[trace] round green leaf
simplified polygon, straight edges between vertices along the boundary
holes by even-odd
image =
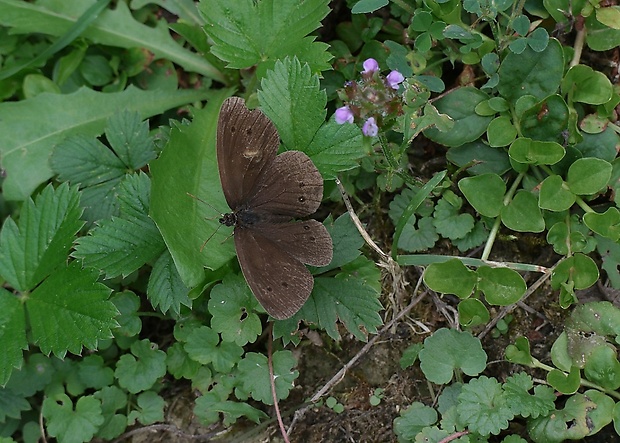
[[[556,369],[551,370],[547,376],[547,382],[554,388],[560,392],[567,395],[574,394],[580,386],[580,370],[577,366],[572,366],[569,374],[568,375]]]
[[[569,107],[561,96],[555,94],[547,97],[528,108],[524,110],[520,116],[519,124],[521,135],[539,141],[549,141],[562,142],[564,141],[562,133],[567,126],[569,115]]]
[[[519,232],[542,232],[545,227],[545,223],[538,205],[537,198],[529,192],[522,190],[517,192],[512,201],[501,210],[501,218],[504,225],[510,229]]]
[[[585,364],[584,371],[585,376],[591,381],[607,389],[614,391],[620,387],[620,363],[617,358],[616,351],[608,346],[603,345],[596,347],[588,357]]]
[[[568,70],[562,82],[562,93],[569,94],[573,101],[591,104],[595,105],[607,103],[612,97],[613,89],[611,82],[602,72],[595,71],[591,67],[583,65],[575,65]]]
[[[578,195],[592,195],[604,189],[611,178],[612,166],[609,162],[596,158],[582,158],[575,161],[568,170],[566,182],[572,192]]]
[[[428,287],[437,292],[456,295],[460,298],[465,298],[469,297],[473,290],[477,280],[476,273],[470,270],[458,259],[452,259],[443,263],[434,263],[428,266],[423,277],[425,283]]]
[[[554,289],[559,289],[562,284],[568,282],[573,281],[575,290],[585,289],[591,286],[598,280],[599,274],[598,268],[595,262],[589,257],[581,253],[577,253],[561,261],[555,268],[552,273],[551,284]]]
[[[477,176],[465,178],[459,181],[458,186],[468,201],[476,210],[480,214],[487,217],[497,217],[503,206],[503,200],[506,189],[504,181],[496,174],[487,173]]]
[[[539,196],[539,206],[541,209],[545,209],[556,212],[560,212],[569,209],[575,202],[575,195],[566,188],[562,179],[559,175],[553,175],[546,178],[541,184]]]
[[[610,207],[603,214],[592,212],[584,214],[583,220],[587,227],[596,233],[604,237],[610,238],[614,241],[618,241],[620,238],[620,211],[614,207]]]
[[[538,165],[552,165],[560,161],[565,156],[565,149],[559,144],[555,142],[534,140],[524,137],[520,137],[513,142],[509,149],[509,157],[520,163]]]
[[[517,136],[517,131],[509,117],[505,116],[500,116],[491,121],[487,130],[487,136],[490,146],[495,147],[501,147],[509,145]]]
[[[485,305],[479,300],[475,298],[468,298],[460,302],[458,306],[459,319],[459,323],[464,326],[471,327],[487,323],[490,318],[489,312]]]
[[[515,303],[526,293],[527,286],[520,274],[513,270],[508,268],[493,268],[486,266],[481,266],[477,271],[479,278],[478,287],[485,295],[487,302],[492,305],[505,306]]]
[[[435,128],[430,128],[424,131],[425,135],[432,140],[446,146],[453,147],[459,146],[477,139],[487,130],[491,117],[478,115],[474,112],[477,104],[489,98],[487,94],[473,87],[456,88],[434,103],[437,109],[441,113],[447,114],[456,122],[450,131],[442,132]]]
[[[510,362],[523,365],[531,365],[533,361],[531,356],[530,349],[529,340],[525,337],[521,336],[516,339],[515,344],[507,346],[505,353],[506,359]]]

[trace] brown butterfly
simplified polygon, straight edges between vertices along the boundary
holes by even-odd
[[[331,262],[333,255],[332,240],[324,226],[316,220],[292,221],[294,217],[311,216],[318,208],[323,196],[323,179],[307,154],[297,151],[287,151],[277,156],[279,137],[275,126],[260,110],[248,111],[242,98],[232,97],[223,102],[219,117],[217,131],[217,158],[221,182],[226,200],[232,212],[222,216],[219,223],[234,227],[234,238],[238,259],[245,278],[254,295],[270,315],[277,319],[287,319],[299,311],[310,295],[315,280],[304,264],[315,266],[325,266]]]

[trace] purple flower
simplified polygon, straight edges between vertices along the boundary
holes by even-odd
[[[366,136],[372,137],[377,135],[378,133],[378,127],[375,121],[374,117],[370,117],[364,124],[362,130],[363,134]]]
[[[354,122],[354,117],[353,112],[346,106],[345,106],[338,108],[335,112],[335,119],[336,123],[340,124],[344,124],[345,122],[352,123]]]
[[[404,76],[399,72],[395,70],[394,70],[390,72],[387,77],[387,81],[389,85],[392,89],[397,89],[399,88],[399,84],[403,82],[404,80]]]
[[[379,70],[379,66],[377,61],[376,60],[372,58],[368,58],[363,62],[363,66],[364,70],[361,74],[371,74]]]

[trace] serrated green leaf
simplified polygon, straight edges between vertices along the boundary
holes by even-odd
[[[212,316],[211,323],[211,328],[221,334],[222,340],[228,342],[233,342],[240,346],[244,346],[248,343],[253,343],[262,332],[262,326],[260,318],[255,312],[259,305],[242,276],[229,274],[221,283],[212,289],[208,305]]]
[[[419,402],[414,402],[408,407],[400,412],[399,416],[394,421],[394,431],[398,437],[405,440],[403,441],[413,441],[422,430],[436,423],[438,418],[437,413],[434,409]],[[436,440],[428,440],[432,441]]]
[[[203,326],[194,330],[187,338],[184,348],[191,358],[203,364],[211,363],[217,372],[226,373],[230,371],[240,360],[244,352],[242,347],[232,342],[220,342],[219,334],[207,326]]]
[[[360,249],[364,244],[364,240],[357,230],[348,213],[344,213],[335,220],[330,218],[326,220],[326,227],[332,239],[334,254],[333,258],[328,266],[317,268],[316,274],[321,274],[331,270],[340,268],[345,265],[352,262],[358,258],[361,254]]]
[[[317,324],[327,332],[329,336],[336,340],[341,339],[336,323],[338,319],[345,325],[346,329],[358,339],[363,341],[367,341],[367,334],[376,333],[377,327],[383,323],[379,313],[382,307],[378,299],[378,293],[374,286],[355,275],[340,273],[337,278],[316,278],[312,295],[299,312],[283,324],[296,325],[300,318]]]
[[[73,243],[76,234],[83,224],[80,218],[79,195],[76,188],[64,184],[55,189],[49,184],[34,201],[27,200],[22,209],[18,225],[11,218],[7,218],[0,233],[0,275],[14,288],[19,291],[25,291],[33,288],[52,272],[57,267],[66,262],[68,252]]]
[[[408,223],[404,226],[398,243],[398,247],[409,252],[416,252],[428,250],[433,247],[439,238],[439,237],[434,226],[432,217],[423,217],[418,220],[416,229],[413,224]]]
[[[292,3],[286,0],[262,0],[256,3],[251,0],[241,0],[232,4],[226,0],[202,0],[199,9],[205,20],[205,32],[215,42],[211,50],[214,55],[228,63],[228,67],[242,69],[258,64],[259,78],[265,71],[265,67],[271,67],[276,60],[295,55],[303,62],[309,62],[313,73],[329,69],[327,62],[331,58],[324,43],[314,42],[315,38],[308,35],[320,26],[320,22],[329,13],[328,0],[308,0],[298,3]]]
[[[65,393],[54,397],[45,398],[43,402],[42,414],[46,421],[46,430],[51,436],[56,437],[61,441],[68,443],[80,443],[90,441],[95,434],[98,428],[104,421],[100,401],[93,396],[86,396],[80,397],[76,403],[74,411],[71,399]]]
[[[22,351],[28,348],[28,341],[26,337],[26,319],[24,310],[22,305],[18,298],[3,288],[0,288],[0,348],[4,350],[0,354],[0,386],[4,386],[7,382],[14,368],[19,368],[23,362]],[[0,421],[3,420],[0,413]]]
[[[164,412],[165,402],[163,398],[153,391],[146,391],[137,396],[137,410],[134,410],[129,413],[127,419],[129,425],[133,424],[137,421],[144,425],[148,425],[160,421],[164,421]]]
[[[503,388],[508,405],[514,415],[520,415],[527,418],[528,417],[536,418],[540,416],[544,416],[554,409],[555,405],[554,403],[556,398],[553,389],[547,386],[540,385],[535,387],[533,395],[528,392],[534,387],[532,379],[528,374],[521,372],[509,377],[504,384]]]
[[[433,216],[433,223],[438,233],[444,237],[455,240],[465,237],[474,227],[475,222],[472,216],[466,213],[459,213],[462,203],[462,199],[450,192],[445,194],[436,204]]]
[[[261,82],[261,89],[258,93],[258,99],[262,110],[276,126],[279,135],[286,149],[305,151],[325,119],[326,94],[324,90],[319,89],[319,79],[317,75],[311,73],[310,68],[307,64],[301,65],[297,57],[287,58],[282,61],[277,61],[273,69],[268,72]]]
[[[182,343],[176,342],[166,350],[167,356],[166,363],[168,372],[177,379],[184,378],[189,379],[193,379],[196,375],[201,367],[204,367],[198,361],[192,360],[184,349]]]
[[[52,352],[61,358],[69,351],[77,355],[81,354],[82,348],[95,349],[99,340],[112,337],[111,329],[117,326],[114,317],[119,313],[109,300],[110,289],[98,282],[98,272],[90,268],[82,268],[76,261],[72,261],[67,267],[59,268],[30,294],[26,307],[31,324],[33,340],[46,355]]]
[[[139,111],[142,118],[158,114],[167,109],[205,98],[211,94],[207,91],[188,90],[172,91],[142,91],[129,86],[126,90],[116,93],[103,93],[84,88],[70,94],[41,94],[31,99],[0,104],[0,153],[2,157],[2,165],[7,174],[3,184],[3,192],[6,200],[23,200],[28,196],[42,183],[52,177],[52,171],[48,163],[50,153],[55,145],[71,135],[79,134],[89,137],[98,136],[104,128],[109,117],[123,109]]]
[[[24,395],[17,394],[11,388],[0,387],[0,419],[4,424],[7,420],[7,418],[19,419],[22,412],[32,409],[30,404]]]
[[[469,376],[477,376],[486,366],[487,357],[482,347],[480,341],[468,332],[464,332],[442,328],[438,330],[424,341],[424,348],[419,355],[422,370],[429,381],[439,384],[448,384],[452,378],[454,369],[459,369]]]
[[[413,365],[417,359],[419,353],[423,348],[423,343],[416,343],[411,345],[404,350],[399,362],[401,369],[405,369]]]
[[[452,259],[442,263],[433,263],[427,267],[423,276],[425,284],[430,288],[437,292],[454,294],[461,298],[466,298],[470,296],[477,282],[477,277],[475,271],[469,270],[459,259]]]
[[[101,438],[108,440],[112,440],[122,434],[127,427],[127,419],[126,415],[118,414],[114,413],[126,407],[127,403],[127,394],[116,386],[107,386],[94,394],[94,397],[100,400],[105,421],[99,428],[96,435]]]
[[[151,272],[147,288],[147,296],[153,307],[165,314],[170,310],[178,316],[181,310],[181,305],[192,308],[192,301],[189,297],[189,290],[183,283],[172,258],[168,250],[165,250],[155,263]]]
[[[312,159],[315,165],[324,176],[328,178],[332,178],[336,177],[338,173],[358,167],[362,158],[368,154],[362,142],[363,136],[361,130],[357,125],[347,124],[340,125],[336,123],[334,119],[330,118],[327,122],[320,127],[314,136],[309,146],[304,150]]]
[[[243,390],[251,395],[253,399],[272,406],[274,401],[272,394],[267,357],[261,354],[250,352],[238,363],[238,369],[240,378],[243,384]],[[284,350],[275,352],[272,358],[277,400],[281,400],[287,398],[295,380],[299,375],[299,371],[291,369],[296,366],[296,361],[291,352]]]
[[[477,379],[472,379],[468,384],[464,385],[458,397],[458,404],[457,409],[460,418],[467,427],[473,431],[485,436],[490,434],[497,435],[504,429],[508,428],[509,421],[514,417],[506,398],[503,394],[502,388],[499,382],[493,378],[482,376]]]
[[[150,170],[152,175],[151,216],[157,225],[168,247],[183,283],[191,289],[197,286],[204,280],[204,268],[217,269],[233,258],[235,254],[233,241],[225,241],[230,235],[230,229],[222,229],[217,216],[227,210],[227,205],[222,192],[217,165],[215,148],[216,128],[219,110],[224,99],[230,94],[230,90],[224,90],[211,98],[203,109],[195,112],[193,123],[175,127],[171,131],[169,141],[159,158],[150,164]],[[208,203],[208,205],[188,195],[189,193]],[[201,247],[212,234],[207,246]]]
[[[148,217],[150,193],[150,179],[144,173],[129,175],[120,185],[119,196],[121,214],[118,218],[114,217],[93,230],[91,235],[80,238],[72,256],[83,259],[85,265],[99,269],[104,272],[107,278],[115,277],[120,275],[127,276],[145,264],[153,260],[163,252],[165,246],[160,233],[152,220]]]
[[[101,389],[112,384],[114,376],[113,371],[110,367],[104,365],[103,357],[99,355],[90,355],[83,358],[78,368],[78,376],[84,385],[88,388]]]
[[[125,389],[134,394],[151,388],[159,378],[164,376],[166,372],[166,364],[165,366],[166,354],[162,351],[157,349],[147,338],[133,343],[131,347],[131,354],[125,354],[121,356],[116,365],[115,376],[118,380],[120,386]]]

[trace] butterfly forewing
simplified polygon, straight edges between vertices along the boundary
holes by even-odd
[[[265,238],[269,239],[274,243],[283,251],[287,252],[295,258],[303,263],[314,266],[325,266],[329,264],[333,257],[333,249],[332,240],[324,225],[315,220],[305,220],[296,222],[260,225],[252,228],[253,231]]]
[[[234,238],[239,262],[245,278],[250,288],[260,303],[270,315],[277,319],[286,319],[295,314],[303,305],[310,295],[313,285],[313,278],[309,271],[301,262],[268,239],[259,234],[256,230],[239,227],[235,229]]]
[[[266,168],[265,175],[254,195],[248,200],[248,207],[275,215],[285,215],[291,217],[300,217],[313,214],[318,208],[323,196],[323,181],[319,172],[307,155],[298,151],[287,151],[277,156],[270,166]],[[269,192],[264,191],[269,188]]]
[[[277,152],[279,141],[277,130],[270,120],[259,110],[250,111],[246,107],[243,99],[236,97],[230,97],[224,103],[220,111],[217,130],[217,159],[224,195],[231,209],[235,210],[253,195],[257,184],[268,166],[272,164]]]

